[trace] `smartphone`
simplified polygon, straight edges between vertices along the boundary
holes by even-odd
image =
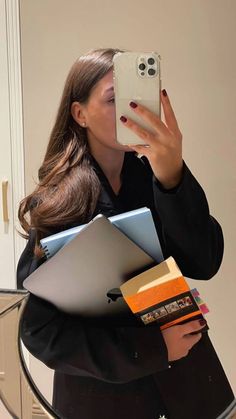
[[[124,125],[120,120],[121,115],[131,118],[141,126],[146,129],[152,132],[152,127],[146,123],[137,115],[133,112],[129,105],[131,101],[144,105],[160,117],[160,94],[161,88],[160,65],[160,55],[154,52],[146,53],[130,52],[116,53],[113,59],[113,71],[114,83],[115,101],[116,123],[116,138],[118,142],[124,145],[131,144],[135,145],[140,144],[144,144],[143,140]]]

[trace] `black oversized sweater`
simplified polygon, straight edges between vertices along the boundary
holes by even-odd
[[[170,371],[167,356],[167,350],[161,333],[157,325],[143,326],[131,314],[121,319],[105,321],[83,319],[78,316],[71,316],[61,312],[52,305],[32,295],[28,300],[21,327],[22,338],[26,346],[34,355],[56,371],[54,386],[54,404],[63,418],[72,418],[91,419],[95,418],[99,409],[103,409],[101,415],[102,419],[135,417],[139,419],[152,419],[163,410],[160,394],[162,392],[158,375]],[[217,221],[210,215],[206,197],[200,186],[185,164],[181,183],[174,190],[166,191],[154,177],[147,161],[138,159],[133,153],[126,153],[122,173],[122,185],[118,195],[115,195],[107,179],[97,163],[93,161],[94,168],[101,183],[101,192],[94,215],[100,213],[109,216],[145,206],[151,209],[165,258],[172,255],[185,276],[197,279],[206,280],[215,275],[221,263],[223,252],[223,238],[221,229]],[[20,259],[18,266],[18,286],[22,287],[23,281],[41,262],[33,256],[34,238],[32,233],[31,237]],[[192,407],[192,416],[179,415],[175,417],[175,407],[166,406],[171,418],[180,419],[190,417],[194,419],[198,413],[196,405],[189,404],[188,409]],[[168,396],[164,404],[170,403]]]

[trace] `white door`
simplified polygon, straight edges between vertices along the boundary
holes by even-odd
[[[17,226],[17,208],[20,200],[23,196],[24,185],[23,174],[23,137],[22,122],[21,99],[20,64],[19,25],[18,1],[14,0],[0,0],[0,288],[15,288],[16,284],[16,278],[15,274],[17,261],[24,245],[24,240],[20,238],[16,230]]]

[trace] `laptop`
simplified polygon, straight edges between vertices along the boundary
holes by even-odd
[[[133,242],[103,215],[98,215],[76,236],[28,277],[23,284],[26,289],[37,296],[48,301],[64,312],[81,315],[86,317],[101,316],[111,316],[131,311],[128,307],[121,296],[119,288],[122,283],[155,264],[154,259]]]

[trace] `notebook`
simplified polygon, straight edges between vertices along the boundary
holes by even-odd
[[[159,240],[150,209],[145,207],[110,217],[109,220],[121,230],[125,234],[154,259],[158,263],[164,260]],[[48,258],[52,257],[59,249],[71,241],[86,225],[81,225],[50,236],[45,238],[41,239],[40,243],[47,257]]]
[[[125,235],[103,215],[98,215],[89,223],[65,246],[43,264],[26,279],[22,285],[32,293],[52,303],[61,310],[68,313],[86,316],[107,316],[130,311],[122,297],[116,298],[120,294],[119,289],[120,285],[131,277],[155,264],[153,259]]]

